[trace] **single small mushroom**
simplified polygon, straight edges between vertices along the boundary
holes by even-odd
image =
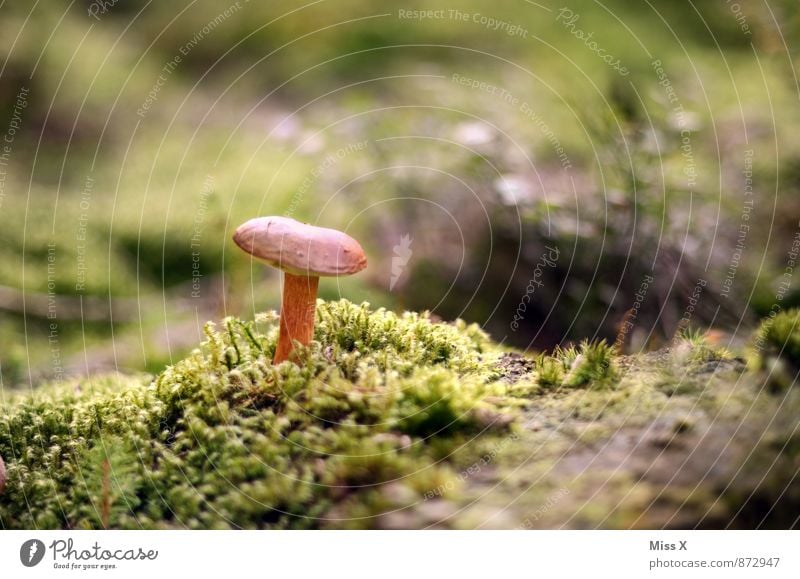
[[[2,456],[0,456],[0,495],[2,495],[4,491],[5,487],[6,479],[6,471]]]
[[[363,249],[357,241],[340,231],[308,225],[287,217],[272,216],[250,219],[236,230],[233,240],[244,251],[272,266],[281,269],[284,275],[279,337],[274,360],[275,365],[290,358],[294,349],[294,340],[306,346],[313,336],[319,276],[344,276],[354,274],[366,268],[367,262]]]

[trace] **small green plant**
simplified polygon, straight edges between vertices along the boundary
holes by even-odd
[[[551,389],[560,387],[573,388],[584,386],[602,386],[608,384],[617,376],[616,357],[613,347],[604,341],[583,341],[579,346],[557,347],[551,355],[540,354],[536,360],[537,381],[542,388]]]
[[[603,386],[608,384],[617,374],[614,348],[604,341],[583,341],[580,345],[577,356],[572,357],[569,369],[564,379],[564,386],[573,388],[589,384],[595,386]]]
[[[756,349],[763,354],[772,354],[781,356],[796,366],[800,366],[800,309],[791,309],[766,319],[762,324],[756,336]]]
[[[102,528],[129,527],[134,521],[128,518],[140,505],[140,500],[136,493],[137,486],[140,482],[137,478],[140,471],[136,461],[137,453],[124,438],[117,436],[110,436],[99,439],[93,447],[87,449],[77,457],[83,479],[77,494],[86,493],[85,500],[80,502],[86,509],[87,522],[90,528]]]
[[[536,361],[536,369],[537,380],[540,386],[547,389],[552,389],[561,386],[564,376],[564,365],[562,361],[543,353],[539,355]]]
[[[714,345],[709,340],[706,333],[698,329],[685,328],[676,336],[673,352],[677,362],[681,363],[700,364],[710,362],[716,362],[733,359],[733,355],[728,349]]]

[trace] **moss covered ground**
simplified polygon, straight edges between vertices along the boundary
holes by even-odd
[[[525,356],[496,344],[475,325],[434,323],[426,315],[393,313],[340,301],[319,303],[315,341],[300,353],[300,363],[270,364],[277,336],[277,317],[268,313],[249,323],[231,318],[206,326],[206,339],[191,355],[154,378],[113,375],[44,386],[27,395],[6,393],[0,413],[0,453],[7,465],[7,486],[0,500],[0,525],[4,528],[512,528],[790,527],[798,525],[800,452],[797,375],[798,313],[781,314],[765,323],[750,347],[751,364],[697,334],[677,338],[669,349],[633,356],[618,356],[604,343],[586,343],[537,356]],[[777,363],[781,368],[781,380],[771,379]]]

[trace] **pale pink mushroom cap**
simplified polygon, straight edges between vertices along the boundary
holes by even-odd
[[[237,229],[233,238],[235,242],[242,250],[267,263],[288,273],[299,276],[344,276],[356,273],[364,269],[368,263],[365,254],[359,243],[351,237],[339,231],[305,224],[290,218],[278,216],[270,216],[251,219]]]

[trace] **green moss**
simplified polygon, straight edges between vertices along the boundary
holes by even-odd
[[[719,362],[733,359],[733,355],[726,349],[715,345],[710,342],[703,331],[687,329],[678,335],[672,350],[678,364],[684,364],[699,365],[711,362]]]
[[[564,364],[561,360],[543,353],[539,355],[536,362],[537,374],[537,381],[542,387],[552,389],[561,385],[563,381],[565,372]]]
[[[556,348],[552,355],[540,354],[536,360],[537,381],[542,387],[552,389],[561,387],[572,388],[590,385],[597,387],[607,386],[616,378],[618,373],[613,348],[604,341],[584,341],[578,346],[570,346],[566,348]]]
[[[766,371],[767,381],[774,390],[783,390],[795,384],[800,366],[800,309],[791,309],[770,316],[764,320],[755,336],[753,350],[750,357],[751,366],[756,369]]]
[[[740,425],[745,416],[770,418],[769,425],[748,425],[755,440],[790,441],[798,400],[773,398],[757,389],[750,376],[740,384],[741,367],[729,359],[710,378],[700,366],[686,366],[668,352],[618,359],[604,343],[587,343],[531,358],[505,351],[474,325],[434,323],[423,314],[397,314],[341,301],[319,304],[315,341],[299,352],[299,363],[271,364],[278,331],[276,314],[263,314],[251,323],[232,318],[206,326],[206,339],[191,355],[154,378],[116,375],[44,386],[30,394],[7,399],[0,415],[0,450],[8,469],[8,485],[0,501],[0,525],[4,528],[321,528],[524,526],[575,526],[656,524],[646,510],[656,492],[682,505],[688,496],[678,488],[666,493],[657,479],[635,483],[629,468],[659,475],[637,456],[651,448],[659,460],[682,461],[681,448],[693,462],[704,455],[690,441],[729,443],[727,424]],[[685,485],[709,494],[727,485],[703,479],[709,465],[698,465],[699,479]],[[739,488],[720,503],[722,512],[737,512],[734,496],[750,496]],[[773,461],[786,445],[773,442],[758,453]],[[790,462],[776,461],[786,473],[792,469]],[[724,463],[739,468],[735,455]]]
[[[617,372],[614,357],[613,348],[604,341],[595,341],[591,342],[583,341],[577,350],[573,349],[568,357],[571,361],[568,372],[564,380],[564,385],[572,388],[591,384],[598,385],[608,385],[616,376]]]
[[[113,377],[50,386],[5,408],[0,421],[0,452],[9,462],[9,485],[0,507],[3,527],[124,527],[303,527],[321,524],[311,515],[320,515],[352,493],[367,493],[400,477],[419,496],[449,476],[461,459],[454,453],[474,436],[482,435],[474,453],[511,428],[507,415],[519,400],[509,384],[497,380],[491,364],[501,353],[477,326],[434,324],[425,315],[392,313],[343,302],[320,303],[315,341],[301,352],[300,364],[271,365],[277,331],[276,316],[267,314],[252,324],[228,317],[220,327],[208,323],[205,342],[186,359],[167,369],[153,381]]]
[[[800,368],[800,309],[792,309],[780,313],[773,317],[768,318],[762,323],[756,338],[756,346],[763,355],[773,354],[781,356]]]

